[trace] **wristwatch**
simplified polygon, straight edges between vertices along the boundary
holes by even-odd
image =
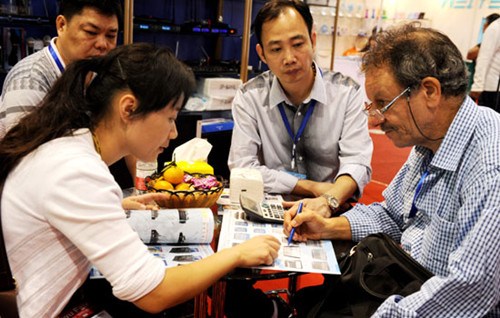
[[[325,194],[320,195],[326,199],[329,206],[332,212],[336,212],[339,207],[339,202],[333,195],[325,193]]]

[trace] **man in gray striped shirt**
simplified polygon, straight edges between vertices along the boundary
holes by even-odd
[[[25,58],[15,65],[9,72],[4,83],[0,100],[0,138],[28,112],[38,105],[53,84],[64,70],[65,66],[74,61],[93,56],[98,56],[106,54],[116,46],[119,22],[122,16],[121,2],[117,0],[89,0],[85,1],[63,0],[60,6],[60,12],[56,19],[56,26],[58,37],[54,38],[47,47]]]

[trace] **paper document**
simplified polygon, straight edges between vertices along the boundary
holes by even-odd
[[[301,272],[320,273],[327,274],[340,274],[340,270],[331,241],[327,240],[300,242],[292,242],[289,246],[281,224],[257,223],[248,220],[245,214],[238,205],[232,205],[224,206],[223,219],[218,245],[218,250],[236,245],[258,235],[268,234],[277,237],[281,242],[281,247],[273,265],[269,266],[258,266],[257,268]]]
[[[128,221],[130,225],[139,235],[142,241],[147,244],[159,244],[174,243],[178,244],[187,243],[211,243],[214,232],[214,217],[212,211],[208,208],[191,208],[189,209],[167,209],[154,211],[140,210],[136,210],[126,211]]]
[[[193,245],[148,245],[148,249],[153,255],[162,259],[166,268],[174,267],[203,259],[213,254],[214,252],[209,244],[195,244]],[[90,278],[95,279],[104,278],[104,276],[94,267],[92,267],[90,273]]]
[[[215,221],[212,211],[208,208],[192,208],[188,209],[167,209],[155,211],[145,210],[136,210],[126,211],[127,219],[130,225],[138,234],[143,242],[148,246],[148,250],[155,256],[161,258],[166,267],[172,267],[200,260],[213,254],[213,250],[210,245],[213,238]],[[97,268],[91,267],[90,279],[95,279],[104,278]]]

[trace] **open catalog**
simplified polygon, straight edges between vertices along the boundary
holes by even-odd
[[[340,271],[333,247],[332,242],[328,240],[324,240],[301,242],[293,242],[288,246],[287,238],[283,232],[283,225],[274,223],[259,223],[250,221],[238,204],[230,204],[224,206],[223,218],[218,245],[219,250],[236,245],[255,236],[264,234],[273,235],[281,241],[281,247],[273,264],[269,266],[260,266],[256,268],[275,270],[315,273],[332,274],[340,275]]]
[[[162,259],[166,267],[172,267],[196,261],[211,255],[214,253],[210,244],[213,238],[214,230],[214,217],[212,211],[208,208],[188,208],[186,209],[142,210],[134,210],[126,211],[127,219],[130,225],[148,247],[149,251],[154,255]],[[103,278],[103,276],[94,266],[90,274],[90,278]]]

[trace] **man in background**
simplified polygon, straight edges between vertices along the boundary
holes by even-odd
[[[313,198],[303,200],[304,205],[327,217],[339,212],[341,205],[349,200],[357,200],[371,176],[370,164],[373,147],[368,130],[367,119],[361,108],[364,95],[362,87],[352,79],[339,73],[321,70],[314,61],[316,33],[313,29],[313,19],[307,4],[299,0],[273,0],[265,3],[258,13],[253,24],[254,33],[257,39],[256,50],[261,60],[271,69],[245,83],[238,91],[234,99],[232,111],[234,122],[233,134],[228,163],[230,169],[237,167],[256,168],[262,173],[265,192],[287,194]],[[270,317],[278,311],[281,317],[289,315],[284,302],[278,297],[269,300],[264,293],[252,288],[253,281],[230,281],[227,285],[225,311],[227,318]],[[292,206],[289,201],[285,206]]]
[[[60,4],[60,12],[56,19],[56,28],[58,36],[52,39],[49,45],[40,51],[26,57],[16,64],[8,73],[4,83],[0,100],[0,118],[7,131],[18,122],[20,118],[39,104],[55,81],[61,74],[67,65],[73,61],[106,54],[112,49],[116,47],[119,25],[122,14],[120,0],[63,0]]]
[[[116,47],[119,28],[123,15],[121,4],[119,0],[61,0],[60,5],[60,10],[55,22],[57,37],[53,38],[45,48],[19,61],[7,74],[0,99],[0,138],[26,114],[37,107],[55,81],[62,73],[67,65],[74,61],[94,56],[100,56],[106,54],[111,50]],[[117,179],[125,180],[118,183],[128,183],[132,186],[135,175],[135,159],[127,156],[126,160],[121,160],[110,167]],[[131,176],[122,177],[122,170],[130,171]]]
[[[341,205],[350,199],[357,199],[370,179],[371,173],[370,163],[373,147],[368,131],[367,120],[360,107],[364,96],[363,88],[352,79],[340,73],[320,70],[314,59],[316,33],[313,29],[313,19],[306,3],[302,1],[275,0],[265,3],[255,18],[253,28],[258,42],[256,50],[261,60],[268,65],[270,70],[245,83],[239,90],[234,98],[232,112],[234,120],[234,127],[228,163],[230,169],[237,167],[256,168],[262,173],[265,191],[271,193],[291,194],[303,197],[314,197],[303,201],[305,206],[313,207],[321,214],[328,217],[337,211]]]
[[[500,19],[497,19],[490,24],[489,24],[483,35],[483,39],[476,62],[473,84],[472,84],[470,96],[475,99],[478,99],[478,104],[489,107],[500,113],[498,95],[500,83]]]
[[[481,43],[479,43],[474,46],[468,50],[466,57],[469,61],[470,60],[475,63],[478,56]],[[485,19],[485,20],[482,31],[484,33],[489,25],[493,22],[500,17],[500,15],[496,13],[495,13],[488,15]]]

